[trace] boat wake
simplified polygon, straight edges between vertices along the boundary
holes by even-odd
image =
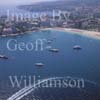
[[[54,77],[54,78],[47,78],[47,79],[43,79],[43,80],[41,80],[40,82],[38,82],[35,85],[26,87],[18,91],[18,92],[17,92],[7,99],[7,100],[20,100],[31,93],[31,92],[35,92],[35,90],[38,88],[38,85],[42,84],[43,83],[51,80],[57,80],[57,79],[61,79],[62,80],[62,79],[65,79],[66,77]],[[88,80],[85,80],[85,82],[87,84],[87,86],[93,86],[93,87],[96,87],[98,85],[96,83]],[[86,87],[83,89],[80,88],[80,90],[85,91],[87,90]],[[34,100],[36,100],[34,95]],[[67,78],[69,78],[67,77]],[[76,79],[76,78],[75,78]],[[78,79],[78,78],[77,78]]]

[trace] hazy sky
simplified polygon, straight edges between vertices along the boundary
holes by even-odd
[[[0,5],[13,5],[26,4],[34,3],[38,2],[47,1],[56,1],[54,0],[0,0]]]

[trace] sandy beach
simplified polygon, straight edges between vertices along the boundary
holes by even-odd
[[[85,36],[97,39],[100,39],[100,32],[89,31],[77,29],[72,28],[74,29],[70,28],[61,28],[55,27],[57,28],[48,28],[45,30],[53,30],[66,32],[74,34],[82,35]]]
[[[92,31],[83,30],[71,28],[65,28],[56,27],[52,28],[42,28],[37,31],[41,31],[50,30],[60,31],[68,33],[82,35],[88,37],[90,37],[96,39],[100,39],[100,32],[96,32]],[[13,34],[1,35],[1,37],[8,37],[9,36],[14,37],[20,35],[22,35],[26,33],[27,35],[27,33],[30,34],[31,32],[35,32],[38,30],[34,31],[28,31],[18,34],[20,33]]]

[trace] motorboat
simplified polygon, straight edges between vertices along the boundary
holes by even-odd
[[[82,49],[80,45],[76,45],[72,47],[74,48],[73,49],[77,50],[81,50]]]
[[[42,63],[35,63],[35,66],[41,67],[45,65]]]
[[[49,51],[54,52],[59,52],[59,49],[49,49]]]
[[[4,55],[0,55],[0,59],[8,59],[8,57]]]

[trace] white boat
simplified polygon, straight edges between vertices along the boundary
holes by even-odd
[[[3,59],[7,59],[9,58],[4,55],[0,55],[0,58]]]
[[[73,49],[79,50],[82,49],[80,45],[76,45],[72,47],[74,48]]]
[[[45,65],[42,63],[35,63],[35,66],[38,66],[41,67]]]
[[[49,49],[49,51],[54,52],[59,52],[59,49]]]

